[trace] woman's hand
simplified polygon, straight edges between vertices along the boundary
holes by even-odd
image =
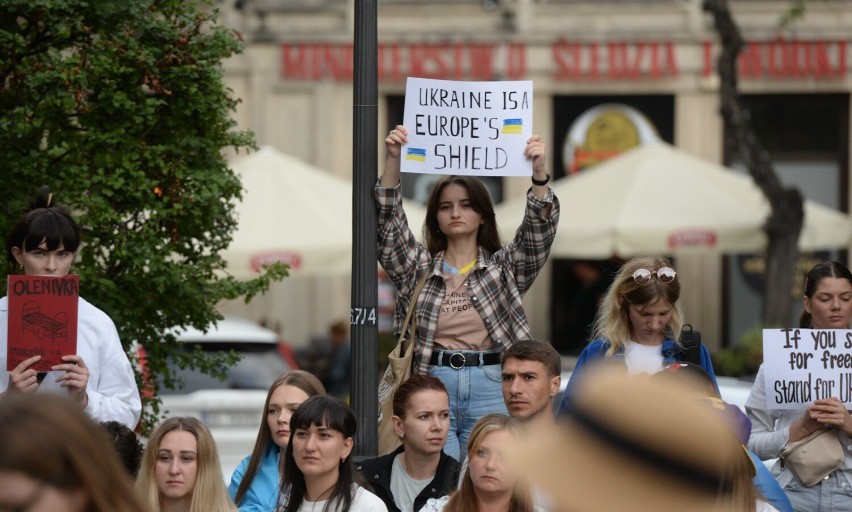
[[[61,357],[65,363],[51,367],[53,371],[63,371],[67,372],[55,381],[67,389],[70,396],[77,401],[85,408],[88,404],[87,385],[89,378],[89,372],[85,363],[81,357],[77,355],[67,355]]]
[[[387,157],[384,171],[381,180],[381,187],[386,188],[391,188],[397,186],[400,181],[400,165],[401,147],[408,142],[406,128],[402,125],[397,125],[394,129],[390,131],[385,140],[387,151]]]
[[[542,180],[546,179],[547,175],[545,168],[545,155],[546,147],[540,135],[536,134],[527,140],[527,145],[524,152],[525,156],[533,161],[533,177],[539,180]]]
[[[24,393],[33,393],[39,388],[38,377],[38,372],[30,367],[43,357],[40,355],[36,355],[23,361],[14,368],[10,373],[7,391],[16,391]]]
[[[844,404],[836,397],[832,397],[827,399],[814,400],[814,405],[808,409],[807,414],[821,426],[830,425],[845,432],[849,435],[852,435],[852,419]]]
[[[789,429],[788,444],[802,439],[825,427],[827,425],[831,425],[846,432],[847,434],[852,435],[852,418],[842,402],[833,396],[832,398],[816,400],[812,406],[807,409],[802,417],[791,425]]]
[[[402,125],[398,125],[392,130],[391,130],[385,140],[386,147],[388,153],[388,157],[399,158],[401,154],[401,146],[407,143],[407,129]]]
[[[545,169],[545,160],[546,146],[540,135],[536,134],[527,140],[527,145],[523,153],[527,158],[532,160],[533,173],[532,178],[539,181],[544,181],[548,179],[548,175]],[[544,198],[549,190],[547,184],[543,185],[537,185],[533,184],[533,195],[538,198]],[[549,205],[546,210],[542,210],[542,215],[545,217],[549,216]]]

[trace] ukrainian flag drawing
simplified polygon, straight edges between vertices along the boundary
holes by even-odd
[[[406,160],[409,160],[421,162],[426,162],[426,150],[421,148],[407,148]]]
[[[522,119],[518,118],[510,118],[508,119],[504,119],[503,122],[502,134],[522,134],[523,123]]]

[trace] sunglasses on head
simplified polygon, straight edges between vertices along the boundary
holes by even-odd
[[[659,280],[664,283],[670,283],[676,278],[676,271],[669,267],[663,267],[655,271],[642,268],[636,270],[632,275],[633,278],[636,283],[641,285],[646,284],[651,281],[652,275],[656,275]]]

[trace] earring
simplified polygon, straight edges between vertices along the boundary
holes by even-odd
[[[23,271],[25,270],[23,264],[19,264],[19,268],[21,272],[25,272]]]

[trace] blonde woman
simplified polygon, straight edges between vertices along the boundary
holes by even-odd
[[[669,260],[662,257],[645,256],[632,259],[622,266],[602,300],[594,326],[594,339],[583,351],[579,357],[565,391],[559,410],[560,414],[570,412],[572,399],[577,383],[581,381],[589,367],[604,362],[622,366],[628,374],[655,374],[669,364],[685,360],[685,353],[678,340],[684,323],[682,312],[678,303],[681,289],[680,278]],[[703,344],[698,349],[698,363],[712,379],[715,386],[715,375],[709,353]]]
[[[143,457],[136,485],[137,491],[152,512],[235,512],[236,508],[230,498],[225,487],[215,443],[210,432],[198,419],[190,417],[173,417],[163,422],[151,435]]]
[[[509,446],[515,439],[519,430],[519,421],[503,414],[489,414],[482,417],[476,424],[472,430],[467,454],[469,465],[463,477],[460,489],[454,494],[437,499],[430,499],[420,511],[425,512],[531,512],[542,510],[534,506],[532,491],[529,482],[520,475],[506,459],[506,452]]]

